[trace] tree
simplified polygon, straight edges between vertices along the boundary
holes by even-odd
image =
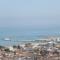
[[[0,46],[0,49],[5,48],[4,46]]]
[[[45,58],[49,52],[45,50],[41,50],[40,53],[43,58],[43,60],[44,60],[44,56]]]
[[[3,51],[8,52],[9,52],[11,51],[7,48]]]
[[[13,48],[17,48],[17,46],[15,45],[13,45]]]
[[[18,45],[17,48],[18,49],[20,49],[22,47]]]

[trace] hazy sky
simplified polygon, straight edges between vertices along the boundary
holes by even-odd
[[[0,0],[0,27],[40,27],[41,29],[41,27],[45,28],[52,27],[59,27],[60,25],[60,0]]]

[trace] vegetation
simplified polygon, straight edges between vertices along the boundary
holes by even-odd
[[[18,45],[19,46],[14,45],[13,48],[21,49],[20,48],[22,47]]]
[[[17,48],[17,46],[15,45],[13,45],[13,48]]]
[[[3,51],[8,52],[9,52],[11,51],[7,48]]]
[[[44,57],[48,57],[46,56],[50,53],[49,52],[45,50],[41,50],[40,53],[43,58],[43,60],[44,60]]]
[[[4,46],[0,46],[0,49],[5,48]]]

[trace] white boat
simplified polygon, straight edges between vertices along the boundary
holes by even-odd
[[[8,41],[12,40],[9,38],[4,38],[4,40]]]

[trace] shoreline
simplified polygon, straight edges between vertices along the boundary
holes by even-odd
[[[11,40],[0,40],[0,42],[1,44],[0,45],[3,45],[3,46],[7,45],[11,46],[10,45],[12,46],[13,45],[20,45],[28,43],[30,43],[34,44],[35,43],[36,44],[42,42],[46,41],[45,42],[52,40],[57,40],[55,39],[59,40],[60,38],[60,36],[48,36],[44,38],[40,38],[33,40],[22,40],[18,41],[17,39],[17,41]],[[3,42],[1,42],[1,41],[2,41]]]

